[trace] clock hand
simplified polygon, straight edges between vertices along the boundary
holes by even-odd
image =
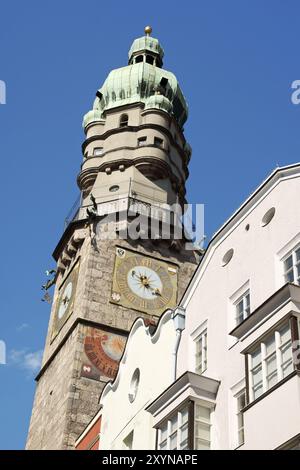
[[[62,299],[62,304],[63,302],[64,306],[69,303],[70,299],[66,296]]]

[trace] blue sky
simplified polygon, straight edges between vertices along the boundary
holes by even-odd
[[[0,79],[7,83],[7,105],[0,105],[1,208],[1,309],[0,340],[5,341],[7,349],[7,365],[0,365],[0,449],[19,449],[24,448],[34,392],[34,376],[38,368],[49,316],[49,306],[41,302],[41,284],[45,281],[44,271],[54,265],[51,254],[62,232],[64,218],[77,196],[76,178],[81,160],[82,115],[90,109],[96,92],[110,70],[126,64],[128,50],[134,38],[142,35],[145,24],[152,24],[154,36],[159,38],[165,50],[164,67],[177,75],[189,104],[190,116],[185,126],[186,136],[193,148],[188,185],[188,195],[191,202],[205,204],[205,231],[208,238],[275,167],[300,161],[300,107],[291,103],[291,82],[300,78],[299,35],[300,4],[295,0],[211,0],[181,3],[152,1],[147,3],[138,2],[56,1],[47,2],[10,0],[1,2],[0,21]]]

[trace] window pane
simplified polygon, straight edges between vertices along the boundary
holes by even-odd
[[[238,445],[242,445],[244,442],[244,430],[243,428],[239,430],[238,433]]]
[[[196,404],[195,411],[195,416],[196,420],[200,420],[209,423],[210,421],[210,409]]]
[[[285,281],[288,282],[294,282],[294,275],[293,270],[291,270],[287,272],[285,276]]]
[[[206,440],[210,440],[210,426],[211,425],[200,422],[196,422],[195,430],[195,434],[196,438],[200,438]]]
[[[277,376],[277,369],[276,371],[272,373],[267,376],[267,388],[269,389],[275,385],[276,385],[278,381]]]
[[[187,439],[180,444],[180,449],[183,450],[188,450],[188,439]]]
[[[159,444],[159,449],[162,450],[167,450],[167,441],[165,441]]]
[[[263,385],[261,381],[260,383],[259,383],[253,387],[253,395],[254,399],[258,398],[263,392]]]
[[[261,349],[259,348],[251,354],[252,362],[252,368],[256,367],[257,365],[261,363]]]
[[[293,363],[291,358],[289,361],[283,364],[282,365],[282,370],[283,378],[284,378],[290,374],[293,370]]]
[[[181,443],[186,440],[188,439],[188,423],[186,423],[180,430],[180,441]]]
[[[272,373],[277,370],[276,352],[274,352],[266,361],[266,365],[267,375],[271,374]]]
[[[243,393],[242,394],[238,396],[237,400],[238,404],[238,409],[239,411],[245,407],[246,405],[246,397],[245,392]]]
[[[254,399],[255,399],[260,396],[263,392],[262,372],[262,367],[260,364],[259,366],[252,370],[253,389],[253,393]]]
[[[299,261],[300,261],[300,248],[298,248],[295,253],[296,255],[296,260]]]
[[[297,277],[297,282],[299,285],[300,273],[300,265],[299,263],[296,267]]]
[[[200,374],[207,368],[206,348],[207,338],[207,331],[205,330],[195,341],[195,371]]]
[[[195,442],[196,446],[195,444],[195,449],[198,450],[209,450],[210,448],[210,442],[204,441],[199,440],[201,439],[196,439]]]
[[[167,437],[167,423],[163,425],[160,429],[160,441],[164,441]]]
[[[181,413],[181,425],[182,425],[188,422],[188,409],[186,408],[182,410]]]
[[[258,366],[252,370],[252,374],[253,384],[255,385],[261,382],[262,380],[262,366],[260,365]]]
[[[175,416],[170,420],[171,424],[171,433],[177,429],[177,425],[178,421],[177,419],[177,415]]]
[[[280,338],[280,343],[283,344],[290,340],[291,338],[291,333],[289,324],[287,324],[279,330]]]
[[[292,255],[288,257],[284,262],[284,268],[285,272],[289,270],[293,265]]]
[[[170,438],[170,449],[172,450],[177,449],[177,432],[175,432]]]
[[[267,356],[275,351],[275,335],[273,335],[265,341],[266,351]]]

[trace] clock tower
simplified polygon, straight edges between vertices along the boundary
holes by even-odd
[[[185,204],[185,187],[191,150],[184,137],[183,126],[187,118],[187,105],[175,75],[163,68],[163,50],[158,40],[150,36],[152,28],[146,27],[144,36],[135,40],[130,48],[128,65],[111,71],[96,95],[92,110],[84,116],[83,125],[86,136],[82,146],[83,159],[77,181],[81,194],[80,203],[73,217],[69,220],[53,254],[57,264],[54,295],[41,370],[36,378],[37,385],[27,443],[27,449],[73,449],[76,439],[97,411],[100,395],[105,383],[115,377],[129,330],[137,317],[142,317],[150,324],[155,325],[165,310],[176,306],[196,267],[195,252],[187,248],[187,238],[182,232],[179,215]]]

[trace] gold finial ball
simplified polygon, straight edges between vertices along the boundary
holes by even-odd
[[[144,31],[146,35],[150,35],[152,32],[152,27],[150,26],[146,26],[144,30]]]

